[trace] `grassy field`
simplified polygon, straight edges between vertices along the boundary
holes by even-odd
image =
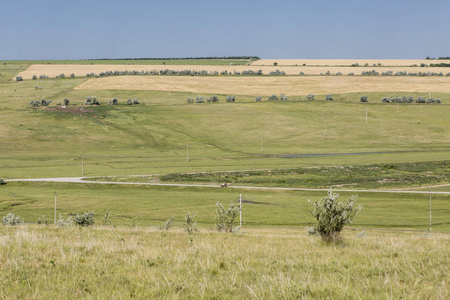
[[[250,63],[250,60],[224,59],[183,59],[155,60],[149,59],[151,60],[104,60],[98,59],[100,60],[26,60],[4,61],[0,60],[0,64],[12,65],[19,64],[31,65],[35,64],[56,65],[64,65],[68,64],[81,65],[164,65],[162,64],[169,65],[229,65],[230,63],[234,65],[242,65]]]
[[[195,236],[192,243],[188,242],[187,234],[176,228],[168,232],[150,228],[116,228],[108,227],[86,228],[55,228],[51,226],[27,226],[1,228],[0,245],[0,293],[3,298],[28,298],[45,299],[78,297],[87,299],[156,298],[235,299],[296,299],[300,298],[373,299],[387,298],[394,299],[448,299],[449,243],[449,235],[374,231],[346,231],[344,235],[346,242],[341,246],[326,245],[296,229],[252,229],[236,235],[214,233],[203,230]]]
[[[408,67],[412,65],[416,65],[420,66],[422,63],[427,65],[431,64],[446,63],[450,63],[450,60],[437,60],[415,59],[263,59],[256,61],[252,62],[252,65],[260,65],[262,66],[273,65],[275,61],[280,66],[300,66],[304,64],[308,66],[349,66],[353,64],[357,63],[361,66],[368,64],[369,66],[378,65],[379,64],[384,67],[389,66],[403,66]]]
[[[108,209],[112,211],[111,222],[117,225],[131,225],[134,217],[138,225],[161,225],[173,215],[177,227],[182,225],[186,212],[193,212],[202,228],[214,228],[214,212],[217,201],[226,205],[238,202],[240,192],[243,198],[243,213],[244,227],[267,226],[286,226],[303,228],[311,225],[314,220],[309,214],[310,205],[307,200],[319,200],[325,196],[327,192],[242,189],[234,189],[203,187],[177,187],[161,186],[94,184],[12,182],[0,187],[0,212],[2,217],[10,211],[19,216],[27,222],[36,223],[38,219],[45,216],[53,222],[54,210],[54,192],[58,194],[57,215],[62,214],[64,218],[87,211],[95,211],[97,223],[101,223],[103,216]],[[358,194],[358,203],[363,205],[363,210],[358,216],[352,226],[356,228],[399,228],[423,231],[429,228],[429,194],[411,194],[356,192],[340,192],[341,198],[345,199],[354,194]],[[450,195],[434,194],[432,198],[432,230],[449,232]]]

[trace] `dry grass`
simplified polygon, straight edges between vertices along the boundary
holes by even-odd
[[[273,66],[273,64],[262,66],[257,65],[247,66],[200,65],[45,65],[35,64],[18,74],[25,79],[31,79],[33,75],[40,75],[44,74],[53,78],[62,73],[68,76],[73,73],[78,77],[86,76],[87,73],[93,73],[97,74],[108,71],[129,71],[134,70],[139,71],[143,70],[145,71],[169,69],[174,70],[192,70],[201,71],[201,70],[221,72],[227,70],[228,72],[250,70],[256,71],[261,69],[267,76],[269,73],[278,69],[286,72],[287,75],[299,75],[300,71],[309,75],[319,75],[328,71],[332,73],[342,72],[345,75],[352,72],[356,75],[360,75],[362,71],[369,71],[374,69],[380,73],[389,70],[394,72],[403,71],[418,73],[419,72],[441,72],[445,74],[450,73],[450,68],[440,68],[436,67],[432,68],[410,67],[358,67],[360,68],[351,67],[321,66],[323,67],[305,66]]]
[[[262,59],[252,63],[253,66],[272,66],[274,62],[278,62],[278,66],[288,65],[286,66],[293,66],[297,65],[300,66],[304,64],[308,66],[349,66],[357,62],[360,66],[364,66],[367,63],[369,66],[378,65],[379,62],[382,66],[410,66],[415,64],[419,65],[423,63],[428,65],[434,63],[434,64],[441,63],[449,63],[450,60],[440,60],[410,59]]]
[[[274,94],[285,93],[289,95],[303,95],[311,93],[319,94],[365,92],[387,92],[402,91],[410,93],[415,92],[450,92],[450,77],[360,77],[346,76],[324,77],[201,77],[179,76],[122,76],[91,79],[75,88],[77,89],[98,90],[106,89],[117,90],[145,90],[168,91],[177,91],[199,93],[248,95],[260,96]]]
[[[307,236],[303,229],[246,229],[244,233],[236,235],[202,231],[193,239],[193,245],[189,246],[187,234],[176,228],[168,232],[159,231],[153,228],[56,228],[52,226],[35,226],[27,225],[16,227],[1,227],[0,244],[0,299],[61,299],[72,298],[95,299],[122,299],[134,297],[141,299],[168,298],[211,299],[297,299],[301,298],[326,299],[448,299],[449,248],[449,236],[435,233],[428,235],[416,232],[345,231],[345,245],[335,246],[325,245],[318,238]]]

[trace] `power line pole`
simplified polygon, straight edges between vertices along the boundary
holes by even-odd
[[[188,140],[186,140],[186,148],[187,162],[189,162],[189,149]]]
[[[368,121],[368,110],[366,106],[366,125]]]
[[[240,210],[240,227],[239,225],[240,229],[242,226],[242,197],[240,192],[239,204],[240,202],[239,206]]]
[[[261,153],[263,153],[263,138],[261,133]]]
[[[325,120],[325,127],[324,134],[324,138],[326,138],[327,132],[327,120]]]
[[[429,231],[431,232],[432,223],[431,214],[431,187],[429,190],[429,210],[430,216]]]
[[[56,226],[56,220],[57,204],[57,194],[55,191],[55,200],[54,215],[54,223]]]
[[[84,149],[82,145],[82,176],[84,176]]]

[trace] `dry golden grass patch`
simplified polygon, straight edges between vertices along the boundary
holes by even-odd
[[[450,92],[450,77],[363,77],[343,76],[325,77],[321,76],[311,77],[201,77],[179,76],[122,76],[118,77],[111,77],[91,79],[75,88],[77,89],[96,90],[108,89],[117,90],[145,90],[174,91],[200,93],[234,94],[241,95],[266,95],[284,93],[291,95],[302,95],[312,93],[318,94],[339,93],[394,91],[416,92],[426,92],[430,89],[434,92]]]
[[[369,66],[378,65],[379,63],[383,66],[410,66],[415,64],[419,65],[423,63],[428,65],[431,64],[446,63],[450,63],[450,60],[436,60],[414,59],[260,59],[262,60],[255,61],[250,65],[257,66],[266,66],[270,65],[272,66],[274,62],[278,62],[278,66],[288,65],[293,66],[297,65],[300,66],[304,64],[308,65],[319,66],[349,66],[353,64],[357,63],[361,66],[368,64]]]
[[[354,68],[356,67],[318,66],[295,66],[291,65],[285,66],[273,66],[273,64],[263,66],[259,65],[243,66],[204,65],[125,65],[42,65],[38,64],[32,65],[24,71],[19,73],[18,76],[22,76],[25,79],[31,79],[33,75],[46,75],[53,78],[62,73],[67,77],[73,72],[77,77],[86,76],[87,73],[93,73],[97,74],[108,71],[143,71],[162,70],[167,69],[179,71],[186,70],[202,71],[200,70],[224,72],[222,71],[235,72],[233,71],[241,72],[245,70],[251,70],[255,71],[262,70],[263,74],[268,75],[269,73],[278,69],[285,72],[288,75],[299,75],[300,71],[308,75],[317,75],[324,74],[328,71],[334,74],[340,72],[346,75],[351,72],[358,76],[364,71],[368,71],[375,70],[380,73],[389,70],[394,72],[403,71],[416,73],[421,72],[442,72],[444,75],[450,72],[450,68],[440,68],[436,67],[432,68],[410,67],[362,67]]]

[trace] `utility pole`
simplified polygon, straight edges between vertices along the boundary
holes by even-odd
[[[82,145],[82,176],[84,176],[84,149]]]
[[[366,106],[366,125],[368,121],[368,111]]]
[[[429,210],[430,216],[429,231],[431,232],[432,223],[430,222],[432,222],[431,215],[431,187],[429,190]]]
[[[263,153],[263,138],[261,133],[261,153]]]
[[[187,162],[189,162],[189,149],[188,140],[186,140],[186,148]]]
[[[325,120],[325,127],[324,134],[324,138],[326,138],[327,132],[327,120]]]
[[[239,204],[240,202],[239,206],[240,210],[240,227],[239,225],[240,229],[242,226],[242,197],[240,192]]]
[[[54,215],[54,223],[56,226],[56,220],[57,204],[57,194],[55,191],[55,200]]]

